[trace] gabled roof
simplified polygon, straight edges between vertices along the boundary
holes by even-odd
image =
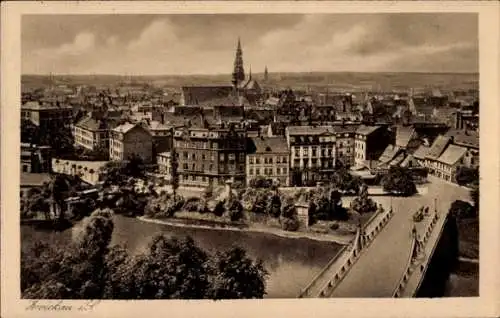
[[[422,144],[413,154],[413,157],[419,159],[425,159],[429,152],[431,148]]]
[[[389,162],[390,167],[391,166],[395,166],[399,165],[404,161],[405,157],[406,156],[404,152],[401,152]]]
[[[356,130],[356,134],[367,135],[368,135],[374,132],[382,126],[370,126],[362,125]]]
[[[435,140],[430,148],[426,157],[427,158],[437,160],[442,153],[444,152],[450,141],[450,138],[442,135],[439,135]]]
[[[450,129],[445,135],[451,137],[453,137],[453,143],[459,145],[464,146],[470,148],[474,148],[479,149],[479,133],[475,131],[466,131],[454,129]]]
[[[412,155],[408,155],[400,164],[401,167],[412,167],[417,165],[418,164],[415,160],[415,159]]]
[[[96,119],[96,118],[88,116],[83,118],[74,125],[77,127],[82,128],[86,130],[92,131],[105,130],[109,128],[108,122],[105,120]]]
[[[400,151],[402,149],[397,146],[392,145],[388,145],[382,154],[379,158],[380,164],[389,163]]]
[[[143,127],[138,124],[126,123],[124,124],[123,124],[114,128],[113,131],[120,133],[125,134],[131,130],[136,127]]]
[[[413,127],[409,126],[399,126],[398,128],[397,126],[396,139],[396,145],[402,148],[406,148],[409,144],[412,139],[413,137],[414,139],[415,130]]]
[[[331,126],[289,126],[285,129],[287,130],[289,135],[320,135],[326,133],[334,133],[333,127]]]
[[[466,153],[467,149],[463,147],[455,145],[449,145],[443,153],[437,160],[438,161],[448,165],[453,165],[459,161]]]
[[[276,153],[288,153],[287,144],[285,138],[279,136],[277,137],[261,137],[249,138],[249,142],[247,148],[248,154],[253,154]]]
[[[156,121],[150,121],[148,125],[148,128],[152,130],[167,130],[171,129],[171,127],[161,123],[162,122]]]
[[[233,90],[233,86],[185,86],[181,88],[184,100],[184,105],[196,105],[203,104],[211,100],[223,98],[228,96],[232,94]]]

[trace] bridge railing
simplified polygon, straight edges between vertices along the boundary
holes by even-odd
[[[312,288],[330,267],[334,265],[334,264],[345,252],[348,247],[349,249],[349,245],[344,245],[336,255],[336,256],[332,258],[322,270],[313,279],[304,289],[302,289],[298,297],[300,298],[309,297],[310,295],[310,291]]]
[[[355,237],[349,245],[344,246],[341,250],[320,272],[307,287],[302,290],[298,298],[309,297],[325,297],[328,292],[332,292],[347,274],[359,257],[362,251],[369,246],[376,236],[388,222],[393,215],[393,209],[384,212],[383,216],[375,226],[373,223],[379,215],[378,213],[371,217],[366,225],[362,229],[358,229]],[[343,259],[343,263],[338,265],[338,268],[332,276],[320,289],[319,295],[311,295],[310,292],[312,288],[327,271],[340,259]],[[373,228],[367,233],[362,233],[371,227]],[[349,249],[349,253],[346,257],[347,249]]]
[[[412,273],[413,273],[414,269],[415,257],[417,253],[417,245],[419,241],[415,235],[412,239],[412,242],[408,260],[406,264],[405,271],[403,275],[399,281],[393,293],[393,298],[399,298],[403,293]],[[423,247],[427,243],[432,232],[437,222],[439,217],[437,213],[434,213],[434,215],[430,222],[427,226],[425,230],[424,234],[421,241]],[[422,272],[424,271],[423,263],[420,268]]]

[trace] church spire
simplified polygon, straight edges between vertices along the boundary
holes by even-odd
[[[249,71],[249,80],[253,79],[252,78],[252,73],[251,66],[250,64]]]
[[[266,64],[264,72],[264,81],[266,81],[267,83],[268,79],[268,69]]]
[[[235,59],[234,64],[234,69],[232,75],[232,82],[235,87],[239,87],[238,86],[245,78],[243,63],[242,52],[240,40],[239,36],[237,46]]]

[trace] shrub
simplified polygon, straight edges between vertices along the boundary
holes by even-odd
[[[299,222],[297,218],[283,218],[282,222],[282,226],[283,230],[288,231],[297,231],[299,228]]]
[[[218,201],[213,211],[214,215],[219,216],[217,217],[222,217],[225,211],[224,200],[220,201]]]

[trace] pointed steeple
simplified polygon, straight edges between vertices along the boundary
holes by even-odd
[[[268,79],[268,69],[266,64],[264,72],[264,81],[266,81],[267,83]]]
[[[243,64],[242,51],[240,39],[238,36],[238,40],[236,52],[234,64],[234,69],[232,75],[232,82],[235,87],[238,87],[241,82],[244,81],[245,77]]]
[[[253,79],[252,78],[252,74],[251,65],[249,68],[249,80]]]

